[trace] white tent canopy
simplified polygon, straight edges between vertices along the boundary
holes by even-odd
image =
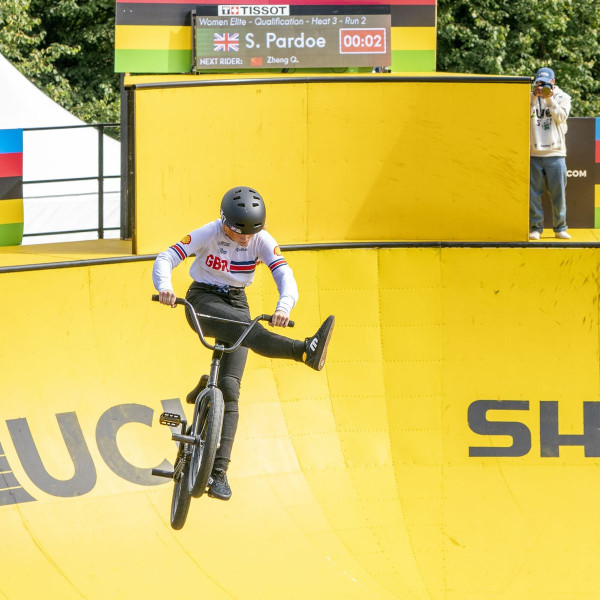
[[[76,128],[24,131],[23,148],[24,235],[55,231],[94,229],[98,227],[98,180],[37,184],[27,184],[28,181],[97,177],[99,172],[98,161],[99,134],[96,128]],[[0,54],[0,129],[20,129],[82,125],[86,124],[61,107],[32,84]],[[104,227],[120,227],[120,179],[104,179]],[[104,176],[120,175],[120,143],[104,134]],[[97,232],[24,237],[23,244],[97,239]],[[119,230],[106,232],[104,237],[119,237]]]

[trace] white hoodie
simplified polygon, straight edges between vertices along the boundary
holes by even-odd
[[[566,156],[566,143],[565,136],[567,132],[567,121],[571,107],[571,97],[554,84],[554,95],[549,98],[544,98],[531,94],[530,107],[530,156],[550,157],[555,156]]]

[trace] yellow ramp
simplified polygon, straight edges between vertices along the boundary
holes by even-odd
[[[151,304],[150,260],[0,274],[2,385],[0,429],[1,599],[164,598],[183,593],[210,599],[394,599],[453,600],[596,598],[600,577],[594,567],[600,533],[597,514],[599,450],[599,396],[598,253],[592,248],[410,248],[288,252],[301,290],[294,336],[309,336],[327,314],[336,313],[337,323],[326,369],[319,374],[300,365],[251,356],[244,382],[240,424],[230,471],[233,496],[228,504],[206,498],[193,501],[185,528],[177,533],[169,527],[171,483],[151,478],[149,470],[173,459],[174,445],[156,419],[163,408],[175,409],[210,361],[184,322],[183,312]],[[250,291],[255,313],[274,307],[274,287],[265,268]],[[185,266],[176,272],[176,290],[184,294],[187,278]]]
[[[211,221],[224,191],[240,184],[254,186],[262,193],[268,208],[268,225],[284,244],[381,241],[526,241],[528,232],[529,124],[524,115],[529,102],[530,80],[523,78],[478,78],[451,75],[403,78],[378,74],[357,77],[331,74],[306,81],[306,77],[272,74],[258,79],[248,74],[233,81],[229,75],[209,75],[159,82],[132,77],[135,161],[135,254],[161,252],[165,239],[180,239],[189,232],[190,224]],[[487,107],[491,97],[502,110],[502,118]]]

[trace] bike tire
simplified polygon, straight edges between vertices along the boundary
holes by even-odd
[[[172,497],[170,520],[172,529],[181,530],[185,524],[187,517],[191,500],[191,496],[188,487],[189,471],[190,463],[189,459],[184,465],[182,472],[178,475],[178,479],[174,481],[174,487]],[[180,443],[180,447],[178,453],[176,461],[176,468],[179,461],[183,459],[184,445]]]
[[[218,388],[210,388],[198,397],[195,407],[192,428],[192,434],[199,438],[198,443],[192,446],[189,468],[188,490],[192,497],[201,497],[205,491],[213,466],[221,435],[224,412],[224,403],[222,393]]]

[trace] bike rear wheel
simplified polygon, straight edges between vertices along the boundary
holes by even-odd
[[[188,489],[188,485],[190,461],[189,450],[186,450],[184,444],[180,443],[173,476],[174,486],[172,497],[170,521],[173,529],[180,530],[185,524],[188,513],[191,500],[191,496]]]
[[[224,403],[221,391],[217,388],[209,388],[197,398],[194,414],[194,420],[192,426],[192,434],[199,440],[191,447],[191,458],[189,468],[189,485],[188,490],[192,497],[199,498],[205,491],[213,466],[216,454],[220,441],[224,412]]]

